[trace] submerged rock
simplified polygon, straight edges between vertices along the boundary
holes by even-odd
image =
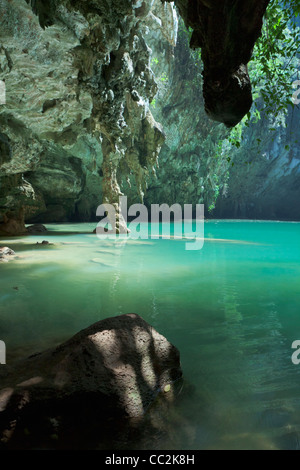
[[[117,419],[135,427],[141,421],[150,406],[159,395],[164,405],[174,399],[174,384],[182,375],[178,350],[137,314],[127,314],[102,320],[79,332],[69,340],[55,348],[32,356],[20,362],[2,381],[0,392],[0,441],[4,447],[13,448],[52,447],[66,447],[76,445],[83,447],[93,445],[91,441],[99,439],[106,423]],[[50,437],[56,435],[55,441]]]
[[[51,245],[53,244],[46,240],[43,240],[41,243],[37,242],[36,245]]]

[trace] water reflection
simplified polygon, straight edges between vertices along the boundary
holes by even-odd
[[[206,234],[210,239],[199,252],[184,251],[184,241],[173,240],[101,242],[91,234],[92,226],[80,226],[81,234],[60,235],[55,232],[50,236],[53,246],[36,248],[35,244],[42,241],[41,237],[31,237],[8,242],[21,258],[1,266],[0,305],[0,338],[7,344],[7,359],[12,362],[14,358],[61,342],[79,330],[100,319],[122,313],[137,312],[179,348],[185,380],[179,401],[170,417],[168,437],[157,436],[156,448],[194,449],[203,448],[299,448],[300,417],[300,368],[291,363],[291,343],[300,338],[299,297],[300,266],[300,224],[209,222]],[[234,240],[238,243],[223,243],[222,239]],[[68,227],[59,227],[62,233]],[[153,438],[148,445],[153,447]]]

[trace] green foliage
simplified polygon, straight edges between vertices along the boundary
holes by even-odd
[[[166,72],[163,72],[161,76],[160,75],[159,79],[161,82],[166,82],[168,81],[168,77]]]
[[[268,137],[280,126],[285,126],[285,119],[290,109],[294,107],[292,98],[295,91],[294,82],[299,77],[298,66],[298,56],[300,49],[300,31],[297,25],[296,17],[300,14],[300,0],[289,1],[271,0],[265,16],[262,34],[255,46],[252,59],[249,64],[249,73],[252,85],[254,102],[251,110],[237,126],[229,132],[228,141],[236,150],[242,146],[244,128],[259,122],[263,116],[267,116],[269,124]],[[256,142],[256,148],[252,148],[253,153],[259,152],[264,143],[257,137]]]
[[[151,101],[150,105],[155,109],[156,107],[156,99],[155,98]]]
[[[298,54],[300,47],[300,32],[296,22],[296,17],[300,11],[300,0],[271,0],[265,16],[262,34],[255,46],[252,60],[249,65],[249,72],[253,88],[256,107],[260,109],[264,114],[277,116],[280,112],[286,114],[290,106],[294,106],[292,101],[293,91],[293,81],[297,78],[298,58]],[[260,96],[263,100],[257,100]]]
[[[153,64],[157,64],[156,65],[160,62],[159,61],[157,57],[152,57],[151,62],[151,66],[153,66]]]

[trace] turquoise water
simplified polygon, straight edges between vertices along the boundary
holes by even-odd
[[[138,313],[180,349],[184,381],[183,393],[170,417],[170,426],[173,430],[166,441],[157,441],[157,448],[192,449],[300,449],[300,365],[294,365],[291,360],[293,341],[300,339],[300,224],[287,222],[217,221],[205,221],[205,243],[200,251],[186,251],[184,240],[164,239],[153,240],[101,241],[92,233],[95,224],[57,225],[46,225],[51,234],[22,238],[0,239],[0,244],[9,246],[17,252],[19,259],[1,264],[0,305],[0,339],[6,341],[8,365],[17,358],[59,343],[90,324],[105,317],[132,312]],[[35,245],[45,239],[51,242],[51,246]]]

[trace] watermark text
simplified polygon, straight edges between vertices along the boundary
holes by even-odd
[[[0,340],[0,364],[6,364],[6,346],[4,341]]]
[[[96,232],[99,239],[122,239],[126,238],[137,239],[155,239],[159,238],[180,240],[185,239],[185,250],[201,250],[204,244],[204,204],[197,204],[194,213],[192,204],[184,204],[184,209],[178,204],[173,204],[171,207],[166,204],[152,204],[149,210],[145,205],[139,203],[131,205],[128,209],[127,196],[120,196],[118,205],[105,203],[98,206],[96,213],[97,217],[103,217],[101,221],[97,224]],[[130,223],[127,223],[129,217],[135,217]],[[173,223],[171,223],[171,215],[173,218]]]

